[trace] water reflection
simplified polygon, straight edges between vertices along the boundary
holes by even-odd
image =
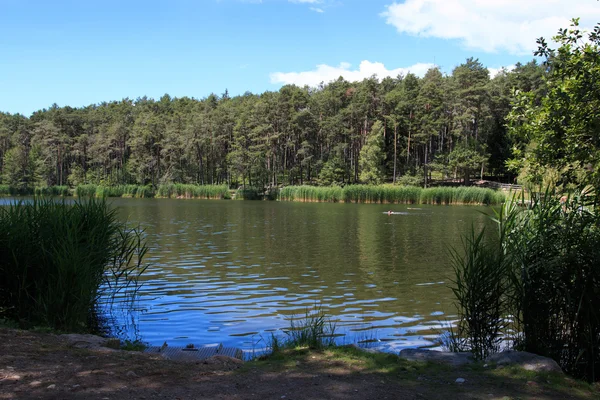
[[[120,199],[114,201],[123,216],[145,228],[150,249],[147,260],[153,265],[148,269],[140,295],[136,327],[144,341],[158,346],[166,340],[173,345],[222,343],[250,350],[259,346],[261,335],[288,327],[288,317],[304,314],[306,309],[320,304],[336,323],[341,342],[375,341],[375,346],[388,351],[417,346],[434,346],[442,323],[452,322],[455,318],[448,278],[452,274],[447,255],[448,245],[460,245],[460,235],[473,225],[480,226],[488,222],[477,207],[421,207],[417,210],[402,206],[225,201],[147,200]],[[128,323],[123,316],[120,321],[125,327]],[[387,215],[390,208],[398,214]]]

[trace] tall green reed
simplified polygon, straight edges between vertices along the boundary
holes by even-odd
[[[110,208],[104,200],[89,199],[72,202],[36,198],[29,202],[17,202],[0,209],[0,268],[0,312],[2,316],[25,324],[44,325],[64,331],[89,331],[95,328],[100,299],[134,294],[138,286],[137,279],[145,269],[142,263],[146,250],[141,231],[127,227],[117,219],[115,210]]]
[[[278,200],[284,201],[317,202],[377,203],[382,204],[436,204],[440,205],[461,204],[496,205],[503,203],[505,199],[503,193],[489,189],[473,187],[441,187],[425,189],[413,186],[381,185],[377,186],[369,185],[350,185],[343,187],[292,186],[281,188]]]
[[[313,349],[321,349],[335,345],[336,329],[336,325],[326,314],[320,305],[313,308],[305,310],[305,315],[300,317],[294,316],[290,317],[289,321],[290,323],[289,328],[285,330],[285,337],[280,337],[272,333],[268,343],[273,354],[284,349],[306,347]]]
[[[496,247],[474,239],[464,250],[464,258],[455,257],[455,292],[463,326],[472,326],[474,314],[479,325],[489,325],[488,329],[459,330],[458,334],[479,357],[485,355],[478,343],[495,344],[500,331],[513,347],[553,358],[568,373],[591,381],[600,380],[600,236],[600,217],[597,213],[596,194],[581,192],[565,197],[549,190],[532,193],[530,203],[514,195],[493,218],[497,224]],[[479,314],[470,313],[475,299],[479,299],[477,306],[489,311]],[[489,345],[489,351],[495,351],[495,346]],[[500,309],[502,318],[497,317]]]
[[[227,185],[202,185],[180,184],[164,184],[159,186],[156,197],[169,198],[207,199],[229,199],[231,196]]]

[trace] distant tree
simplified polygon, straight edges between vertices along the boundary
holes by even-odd
[[[379,184],[383,182],[384,178],[384,155],[383,148],[384,144],[383,133],[383,124],[379,121],[374,124],[365,144],[360,153],[360,180],[365,183],[372,184]]]

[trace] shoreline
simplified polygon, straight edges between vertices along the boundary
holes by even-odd
[[[504,191],[474,186],[438,187],[425,188],[409,186],[385,185],[374,186],[364,185],[350,185],[342,187],[290,186],[262,193],[259,189],[245,189],[231,190],[225,185],[210,185],[206,186],[190,185],[163,185],[156,188],[132,185],[108,186],[85,185],[74,188],[56,187],[20,190],[5,188],[0,191],[0,197],[17,197],[43,196],[69,198],[147,198],[193,200],[231,200],[299,202],[308,203],[330,203],[412,205],[463,205],[492,206],[504,204],[509,195]]]
[[[122,400],[172,398],[188,399],[205,398],[236,399],[309,399],[344,398],[376,399],[415,398],[438,399],[527,399],[531,398],[587,400],[598,398],[600,387],[572,379],[558,373],[527,371],[520,367],[489,365],[485,367],[479,363],[454,367],[429,361],[410,361],[388,354],[375,354],[347,347],[333,348],[320,351],[305,349],[286,350],[273,355],[241,364],[227,359],[216,359],[197,362],[176,362],[137,352],[119,350],[78,348],[56,335],[0,328],[0,399],[53,399],[57,398]]]

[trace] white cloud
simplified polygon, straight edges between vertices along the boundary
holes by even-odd
[[[324,13],[324,10],[322,8],[314,7],[313,7],[308,8],[312,11],[319,13]]]
[[[421,77],[431,68],[435,66],[433,64],[419,63],[409,67],[388,70],[383,63],[371,62],[366,60],[361,62],[358,69],[351,70],[351,64],[343,62],[337,67],[323,64],[317,65],[316,69],[310,71],[296,72],[277,72],[270,74],[270,81],[274,84],[295,84],[299,86],[318,86],[321,82],[328,83],[339,78],[341,76],[350,81],[360,81],[375,75],[380,79],[387,77],[395,77],[401,74],[406,75],[409,71]]]
[[[494,78],[496,76],[501,72],[504,70],[504,71],[509,72],[515,69],[516,67],[516,65],[511,65],[507,66],[498,68],[489,68],[488,66],[489,75],[490,73],[490,78]]]
[[[513,54],[529,54],[537,48],[536,38],[542,36],[548,39],[555,35],[559,28],[567,28],[572,17],[581,17],[581,26],[590,30],[600,19],[600,5],[595,0],[417,0],[406,0],[401,3],[396,2],[386,7],[386,11],[382,14],[388,24],[395,26],[399,32],[417,36],[460,40],[466,47],[491,52],[506,51]]]

